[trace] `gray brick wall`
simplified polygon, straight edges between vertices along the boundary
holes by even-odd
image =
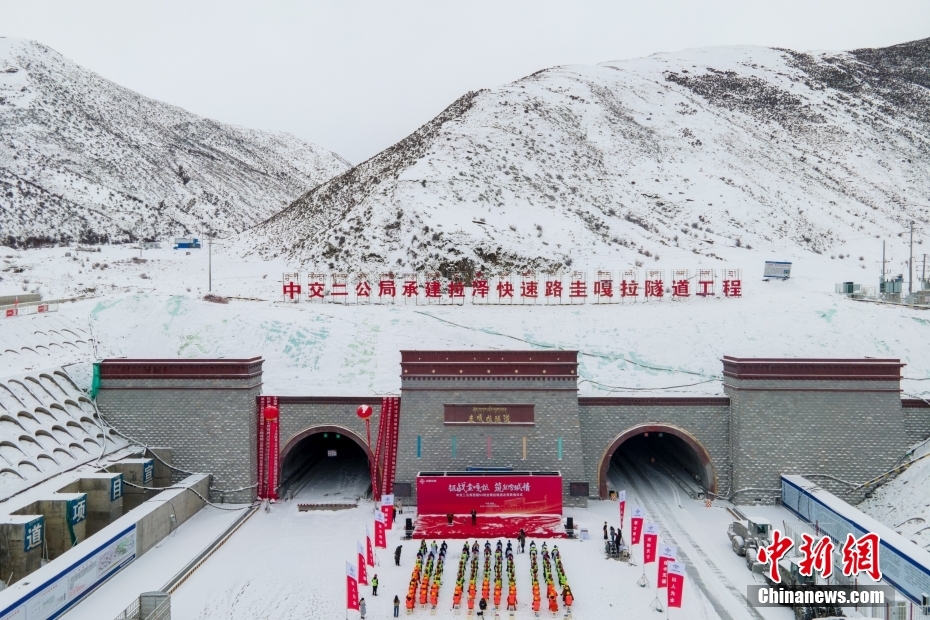
[[[718,493],[729,487],[729,407],[723,405],[681,404],[667,405],[584,405],[579,407],[582,439],[585,453],[585,476],[589,483],[592,496],[597,494],[599,479],[599,468],[608,448],[616,438],[629,429],[645,424],[664,425],[684,430],[695,438],[704,448],[710,456],[716,476]]]
[[[898,381],[746,380],[727,378],[724,391],[731,397],[730,447],[734,501],[741,503],[770,503],[777,494],[780,474],[822,474],[858,484],[892,467],[905,451],[907,442]],[[852,499],[844,493],[848,487],[823,477],[814,479],[829,490],[848,500]]]
[[[213,474],[211,498],[218,501],[221,497],[216,491],[246,487],[254,484],[256,468],[255,441],[256,423],[255,400],[261,389],[261,377],[247,380],[160,380],[156,379],[104,380],[97,398],[99,410],[118,430],[139,441],[151,446],[167,446],[173,448],[173,466],[192,472]],[[250,502],[256,496],[253,488],[222,495],[224,500],[230,502]]]
[[[905,427],[907,442],[911,444],[917,443],[930,437],[930,406],[922,401],[909,399],[902,411]]]
[[[410,482],[414,492],[417,471],[463,470],[467,466],[511,466],[518,470],[561,471],[563,480],[563,501],[564,505],[585,506],[588,498],[569,497],[569,482],[585,481],[585,457],[582,442],[575,380],[438,380],[404,379],[402,383],[401,434],[398,457],[397,482]],[[535,404],[535,424],[531,426],[513,426],[447,425],[443,424],[444,404]],[[416,456],[418,435],[422,443],[421,459]],[[558,459],[558,437],[562,437],[562,460]],[[491,459],[487,458],[487,437],[492,441]],[[456,457],[452,458],[452,436],[456,436]],[[526,460],[523,460],[523,437],[527,440]]]

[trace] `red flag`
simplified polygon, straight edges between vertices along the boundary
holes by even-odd
[[[351,563],[347,562],[346,567],[347,602],[347,609],[359,610],[359,598],[357,576],[356,569]]]
[[[677,562],[672,562],[668,564],[667,604],[670,609],[672,607],[681,608],[682,604],[683,588],[685,576],[685,569],[684,564]]]
[[[366,525],[366,561],[369,566],[374,566],[374,557],[372,544],[372,540],[370,532]]]
[[[657,525],[652,523],[645,524],[643,540],[644,538],[644,564],[655,562],[659,534]]]
[[[361,543],[357,542],[358,575],[358,582],[363,585],[368,585],[367,573],[365,565],[365,554]]]
[[[657,588],[663,588],[667,586],[668,578],[667,568],[669,563],[674,562],[677,550],[676,547],[669,545],[662,545],[659,552],[658,567],[658,573]]]
[[[635,507],[632,509],[631,522],[631,545],[640,544],[640,536],[642,531],[642,527],[645,514],[644,510],[640,507]]]
[[[626,490],[621,490],[618,495],[619,499],[620,525],[620,529],[622,530],[624,519],[625,514],[626,498]]]
[[[268,480],[266,492],[268,498],[274,500],[278,499],[277,490],[279,483],[279,466],[278,462],[279,454],[279,426],[278,419],[276,418],[268,422],[267,426],[268,432],[267,446],[268,452]]]
[[[386,529],[391,530],[393,523],[393,510],[394,498],[393,494],[387,494],[382,496],[381,510],[385,516],[386,522]]]
[[[375,512],[375,548],[387,548],[386,537],[386,529],[385,515],[380,511]]]

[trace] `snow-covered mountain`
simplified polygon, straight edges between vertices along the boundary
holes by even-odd
[[[64,240],[94,241],[161,237],[211,231],[221,234],[240,231],[280,210],[309,187],[313,187],[350,167],[339,155],[285,133],[263,132],[223,124],[137,94],[88,71],[38,42],[0,37],[0,244],[15,245]]]
[[[814,54],[759,47],[706,48],[590,66],[565,66],[540,71],[506,86],[465,94],[434,119],[392,147],[311,191],[240,239],[244,251],[286,256],[296,263],[324,268],[409,268],[449,270],[555,269],[571,264],[654,265],[656,260],[719,265],[715,251],[723,245],[820,253],[856,259],[866,238],[899,236],[912,219],[925,226],[930,215],[930,39],[885,48]]]

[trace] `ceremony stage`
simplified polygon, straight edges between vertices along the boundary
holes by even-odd
[[[565,538],[567,535],[562,523],[562,478],[560,472],[470,471],[460,472],[420,472],[417,477],[417,518],[412,538],[515,538],[522,528],[530,538]],[[476,512],[476,525],[472,525],[471,512]]]
[[[438,515],[424,515],[417,518],[413,535],[413,539],[490,539],[501,538],[516,539],[522,527],[528,538],[563,538],[567,537],[560,515],[515,515],[479,515],[475,526],[471,525],[471,515],[454,515],[452,525],[448,524],[447,517]]]

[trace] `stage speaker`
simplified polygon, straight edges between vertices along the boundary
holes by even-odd
[[[412,518],[408,517],[405,520],[405,539],[410,540],[414,531],[414,528]]]
[[[570,530],[574,530],[573,523],[573,517],[568,516],[567,519],[566,525],[566,529]]]

